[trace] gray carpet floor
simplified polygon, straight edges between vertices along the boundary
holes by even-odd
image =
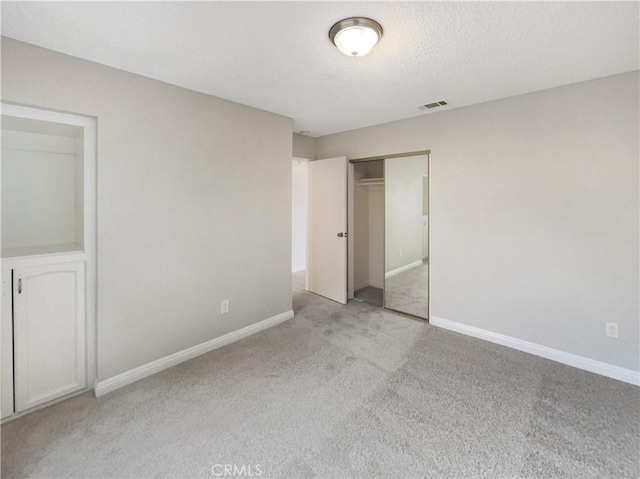
[[[358,290],[354,292],[354,300],[364,302],[370,305],[378,307],[383,307],[383,290],[372,286],[368,286]]]
[[[422,265],[410,269],[385,280],[385,307],[426,319],[428,316],[428,262],[424,261]]]
[[[345,306],[299,290],[294,295],[295,319],[160,373],[95,400],[87,393],[2,425],[2,477],[213,477],[212,466],[229,464],[261,469],[262,477],[322,478],[357,477],[364,478],[639,477],[639,466],[639,388],[435,327],[355,301]]]

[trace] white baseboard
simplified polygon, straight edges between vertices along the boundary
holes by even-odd
[[[300,266],[293,266],[292,269],[292,273],[301,272],[299,271],[304,271],[306,268],[305,264]]]
[[[398,268],[385,273],[385,279],[387,279],[406,271],[407,271],[423,264],[423,260],[418,260]]]
[[[634,385],[640,386],[640,372],[624,368],[562,351],[512,337],[470,326],[442,318],[431,316],[429,320],[429,324],[505,346],[564,364]]]
[[[357,291],[366,287],[369,286],[369,282],[368,281],[364,281],[364,282],[357,284],[354,287],[354,291]]]
[[[95,389],[95,395],[98,397],[183,362],[224,346],[281,323],[294,317],[294,311],[290,310],[214,339],[135,368],[103,381],[98,382]]]

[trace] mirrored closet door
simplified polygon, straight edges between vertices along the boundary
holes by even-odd
[[[384,288],[384,304],[386,308],[428,320],[429,236],[429,193],[428,182],[429,155],[422,155],[388,158],[384,160],[385,233]]]

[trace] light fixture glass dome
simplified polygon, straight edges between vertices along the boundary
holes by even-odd
[[[364,56],[372,49],[382,36],[382,27],[375,21],[367,18],[357,17],[342,20],[333,25],[329,32],[329,36],[331,40],[342,53],[349,56]]]

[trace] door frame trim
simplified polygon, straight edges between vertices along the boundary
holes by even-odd
[[[432,150],[419,150],[421,151],[416,151],[385,155],[381,155],[369,157],[360,158],[349,160],[350,163],[354,163],[380,160],[398,158],[415,156],[430,155]]]

